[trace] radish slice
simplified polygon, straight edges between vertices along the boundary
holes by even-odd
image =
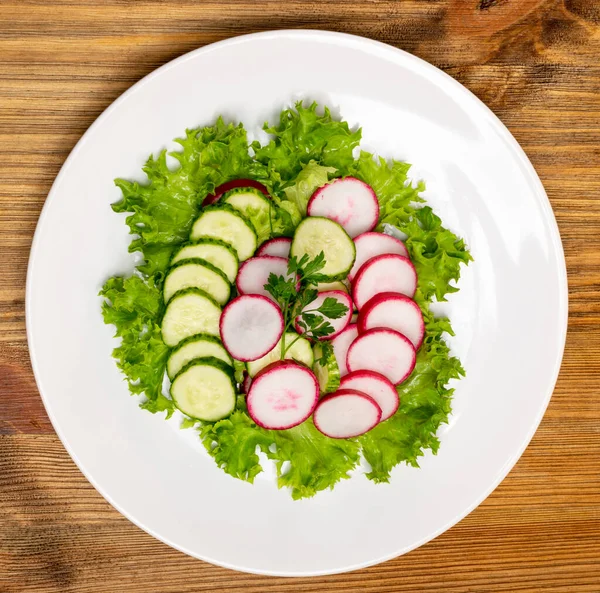
[[[425,332],[425,327],[421,310],[417,303],[404,295],[393,293],[379,293],[369,300],[360,311],[357,325],[359,333],[363,333],[370,329],[377,328],[387,328],[392,329],[406,336],[413,344],[417,350],[422,343]]]
[[[318,308],[322,305],[326,298],[333,298],[340,303],[346,306],[347,310],[344,316],[337,319],[333,319],[323,316],[318,313],[314,313],[332,325],[334,332],[326,336],[319,338],[319,340],[327,340],[332,339],[339,335],[349,324],[352,316],[353,308],[353,304],[349,295],[345,292],[338,290],[320,292],[316,299],[307,305],[302,312],[311,312]],[[300,334],[304,333],[304,329],[298,323],[302,316],[298,316],[295,321],[296,331]]]
[[[378,328],[370,330],[362,334],[351,344],[347,354],[346,364],[349,371],[369,370],[379,373],[391,381],[394,385],[398,385],[408,377],[414,368],[416,361],[416,352],[410,340],[395,330]]]
[[[394,254],[385,254],[370,259],[361,267],[354,279],[352,286],[352,292],[353,300],[359,310],[375,295],[385,292],[390,292],[402,294],[412,298],[416,290],[417,282],[417,274],[415,268],[408,258]]]
[[[378,404],[382,411],[381,422],[390,417],[397,411],[400,402],[398,393],[394,385],[384,376],[369,370],[359,370],[348,374],[340,381],[340,389],[353,389],[364,393],[372,398]]]
[[[369,185],[353,177],[347,177],[342,179],[338,179],[316,190],[310,199],[307,206],[307,215],[312,216],[326,217],[340,224],[352,238],[376,227],[379,217],[379,203],[375,193]]]
[[[349,373],[346,362],[348,350],[350,346],[357,337],[358,335],[358,329],[356,324],[350,324],[336,337],[331,342],[336,360],[337,361],[340,373],[340,378]]]
[[[396,238],[386,234],[375,232],[367,232],[360,235],[355,238],[356,256],[355,262],[348,275],[350,282],[364,263],[370,259],[377,256],[387,254],[395,254],[408,257],[408,252],[403,242]]]
[[[267,189],[263,184],[251,179],[234,179],[217,186],[213,194],[209,194],[203,201],[202,205],[205,206],[212,204],[218,201],[224,193],[237,188],[251,187],[257,189],[262,192],[265,196],[270,197]]]
[[[339,389],[338,391],[321,399],[316,407],[313,418],[315,426],[319,431],[331,438],[351,438],[366,433],[380,422],[382,415],[382,411],[376,401],[368,395],[353,389]]]
[[[232,357],[240,361],[244,362],[257,360],[272,350],[282,336],[284,325],[283,316],[278,306],[264,296],[258,295],[244,295],[234,299],[224,308],[220,320],[220,333],[223,344]]]
[[[278,430],[288,429],[305,421],[312,413],[318,401],[319,395],[319,385],[314,373],[306,367],[291,361],[284,360],[273,363],[261,371],[253,380],[246,400],[249,414],[255,423],[264,428]]]
[[[252,257],[246,261],[240,266],[236,282],[236,286],[239,294],[250,294],[261,295],[273,300],[272,295],[263,286],[267,284],[270,274],[273,273],[277,276],[282,276],[287,277],[287,272],[288,260],[282,257],[266,256]]]
[[[262,245],[259,248],[256,253],[256,256],[267,256],[265,255],[288,258],[292,241],[292,238],[283,237],[279,237],[267,241]]]
[[[241,392],[245,394],[248,394],[252,382],[252,378],[250,376],[247,372],[248,371],[244,371],[244,378],[241,387]]]

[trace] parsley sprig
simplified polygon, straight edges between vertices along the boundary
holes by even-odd
[[[287,277],[279,276],[271,273],[264,287],[273,297],[281,308],[285,325],[281,343],[281,359],[300,337],[296,338],[287,345],[285,339],[286,332],[293,327],[295,322],[302,328],[304,337],[316,340],[327,336],[333,333],[334,329],[328,320],[340,318],[347,313],[348,308],[334,298],[330,297],[325,298],[322,304],[316,308],[309,308],[310,303],[316,300],[318,293],[315,287],[318,283],[328,281],[327,277],[320,273],[325,265],[324,253],[320,252],[312,261],[306,253],[299,260],[294,256],[290,257],[287,270]]]

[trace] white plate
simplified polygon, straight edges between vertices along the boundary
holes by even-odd
[[[27,290],[27,329],[33,368],[46,408],[59,437],[86,477],[113,506],[153,536],[197,558],[238,570],[277,575],[317,575],[357,569],[405,553],[445,531],[477,506],[503,479],[526,447],[541,419],[553,390],[563,352],[567,314],[565,263],[557,227],[543,187],[522,150],[500,121],[472,94],[438,69],[402,51],[359,37],[314,31],[280,31],[241,37],[202,48],[167,64],[131,88],[94,123],[71,153],[54,184],[39,221],[29,263]],[[316,99],[350,122],[363,127],[365,148],[414,163],[413,177],[427,180],[427,197],[448,226],[466,239],[475,259],[462,278],[459,292],[438,309],[450,314],[457,336],[450,344],[467,369],[467,378],[457,384],[452,421],[440,431],[442,445],[438,456],[426,454],[419,469],[397,467],[389,485],[376,485],[359,475],[310,500],[294,502],[286,491],[277,491],[270,473],[259,476],[254,486],[231,478],[216,467],[192,432],[138,409],[111,357],[113,327],[103,325],[96,294],[107,277],[132,270],[126,225],[108,206],[120,197],[112,181],[116,177],[142,178],[139,170],[150,152],[156,153],[189,127],[211,123],[218,114],[243,122],[253,131],[296,98]]]

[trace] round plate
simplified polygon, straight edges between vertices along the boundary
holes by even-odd
[[[241,37],[202,48],[169,63],[135,85],[102,114],[77,144],[55,181],[40,218],[30,258],[27,286],[27,329],[33,368],[46,409],[61,440],[86,477],[114,507],[153,536],[194,557],[238,570],[277,575],[318,575],[358,569],[403,554],[442,533],[476,507],[500,483],[526,447],[541,419],[555,384],[564,346],[567,312],[565,263],[557,227],[543,187],[526,156],[500,121],[472,94],[442,71],[402,51],[359,37],[315,31],[278,31]],[[148,154],[178,146],[170,142],[187,128],[211,123],[219,115],[244,122],[256,134],[264,121],[299,99],[316,100],[364,131],[363,148],[413,163],[412,178],[427,180],[426,198],[449,227],[465,238],[476,260],[464,272],[459,292],[436,309],[451,316],[457,337],[450,344],[467,369],[467,378],[457,383],[451,422],[440,430],[441,447],[438,455],[425,454],[420,468],[396,467],[389,484],[375,485],[360,474],[309,500],[294,502],[287,491],[276,490],[272,471],[261,474],[252,485],[229,477],[207,456],[193,431],[180,431],[177,423],[139,410],[111,356],[113,327],[102,324],[98,291],[108,276],[131,272],[133,264],[127,248],[130,239],[123,219],[109,208],[120,196],[112,181],[116,177],[137,178]]]

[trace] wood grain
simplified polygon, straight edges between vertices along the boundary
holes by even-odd
[[[295,592],[600,592],[600,3],[595,0],[345,0],[312,2],[304,0],[141,1],[109,0],[1,0],[0,13],[0,593],[43,592]],[[530,157],[547,189],[563,237],[570,282],[570,326],[564,363],[551,405],[532,443],[507,479],[476,511],[444,535],[408,555],[367,570],[333,577],[289,580],[238,574],[191,559],[152,539],[113,510],[83,478],[60,444],[43,410],[29,364],[25,334],[24,289],[28,253],[39,213],[55,175],[77,140],[103,109],[143,75],[186,51],[234,35],[262,30],[299,27],[335,30],[364,35],[413,52],[447,71],[485,101],[507,125]]]

